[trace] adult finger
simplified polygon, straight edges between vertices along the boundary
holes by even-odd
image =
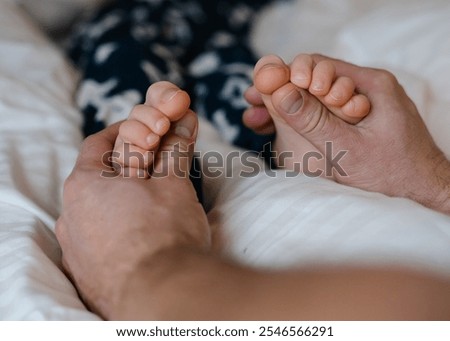
[[[75,166],[76,169],[87,169],[105,171],[111,170],[111,154],[114,147],[114,144],[119,132],[119,128],[122,121],[112,125],[97,133],[86,138],[83,144]]]
[[[160,147],[157,153],[154,168],[152,173],[152,177],[176,176],[182,178],[188,178],[192,162],[194,148],[198,130],[198,120],[197,116],[192,110],[188,110],[188,112],[179,120],[174,123],[171,129],[164,137],[161,142]]]

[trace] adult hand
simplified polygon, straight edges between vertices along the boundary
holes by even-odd
[[[407,272],[363,269],[270,271],[257,271],[228,262],[206,251],[210,246],[210,230],[202,208],[196,199],[194,190],[189,180],[174,172],[175,164],[179,161],[177,168],[187,174],[191,160],[173,155],[156,161],[155,170],[159,173],[166,168],[169,174],[164,178],[152,177],[148,179],[111,177],[113,169],[102,156],[111,151],[118,132],[117,124],[86,140],[74,170],[65,185],[63,212],[57,223],[56,233],[63,252],[63,263],[85,301],[93,311],[107,319],[214,320],[261,320],[376,319],[447,319],[449,315],[448,281]],[[162,150],[173,151],[176,143],[184,140],[173,136],[162,141]]]
[[[165,154],[168,158],[157,158],[155,169],[160,173],[165,171],[168,176],[146,179],[117,177],[107,159],[118,133],[118,125],[114,125],[101,132],[86,139],[75,167],[65,184],[62,216],[57,221],[56,234],[63,251],[63,265],[86,302],[91,309],[106,318],[111,318],[110,312],[117,311],[119,305],[123,304],[122,295],[125,287],[142,265],[151,266],[154,256],[166,249],[186,247],[201,250],[209,248],[210,232],[206,217],[188,177],[191,161],[189,157],[180,157],[177,153]],[[161,150],[174,152],[176,143],[183,145],[191,142],[169,133],[162,141]]]
[[[297,89],[303,99],[303,104],[297,112],[289,114],[277,103],[272,101],[277,113],[294,129],[325,155],[326,141],[332,141],[334,154],[340,151],[347,151],[347,155],[340,160],[339,164],[346,174],[335,174],[335,179],[340,183],[393,196],[410,198],[426,206],[450,214],[450,163],[435,144],[415,106],[395,77],[387,71],[361,67],[319,55],[313,55],[314,64],[326,60],[332,61],[336,68],[336,76],[348,76],[356,83],[356,91],[367,96],[371,103],[371,110],[368,116],[355,125],[347,123],[326,111],[318,100],[306,91],[291,84],[292,88]],[[255,106],[244,113],[244,120],[248,126],[261,133],[273,133],[273,128],[268,112],[264,110],[262,97],[253,88],[248,91],[246,98]],[[288,86],[286,92],[292,90]]]

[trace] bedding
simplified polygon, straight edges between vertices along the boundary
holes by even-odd
[[[23,1],[0,1],[0,298],[0,320],[99,320],[85,308],[72,285],[61,270],[60,253],[53,231],[55,221],[60,211],[63,182],[72,169],[82,139],[80,131],[81,117],[73,100],[78,78],[77,74],[60,49],[50,41],[42,27],[42,19],[37,22],[18,3]],[[325,180],[302,177],[288,178],[280,170],[274,179],[263,172],[252,178],[231,178],[205,179],[205,189],[210,223],[220,231],[224,255],[241,263],[260,268],[284,268],[327,265],[397,265],[450,276],[450,217],[431,211],[409,200],[392,198],[343,186]],[[263,13],[255,24],[253,42],[259,53],[277,53],[288,59],[300,51],[315,51],[334,55],[358,63],[388,68],[394,71],[416,103],[439,146],[450,156],[450,96],[450,56],[449,25],[450,6],[445,1],[435,0],[427,2],[411,1],[302,0],[273,6]],[[226,153],[233,150],[207,122],[201,121],[198,149],[202,151],[214,150]],[[61,12],[68,8],[63,0],[47,0],[48,4],[59,3]],[[244,166],[231,163],[230,168],[236,173]],[[87,1],[72,1],[70,6],[81,5]],[[52,26],[52,18],[48,18],[45,27]]]
[[[60,37],[62,33],[66,32],[74,22],[82,17],[89,15],[94,9],[111,0],[75,0],[71,1],[63,0],[42,0],[38,1],[34,0],[12,0],[16,3],[28,13],[31,19],[37,23],[48,34],[53,36]]]

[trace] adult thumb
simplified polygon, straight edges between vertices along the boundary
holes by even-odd
[[[196,115],[193,111],[189,110],[180,120],[173,122],[170,130],[163,138],[161,142],[159,151],[157,153],[153,170],[152,177],[171,177],[175,176],[181,178],[188,178],[190,171],[198,129],[198,119]]]
[[[289,88],[284,88],[282,92],[277,92],[273,94],[272,103],[276,111],[285,121],[290,127],[309,141],[319,150],[323,152],[327,141],[339,142],[342,136],[349,135],[355,128],[354,126],[345,122],[329,111],[316,97],[312,95],[306,90],[297,87],[291,83]]]

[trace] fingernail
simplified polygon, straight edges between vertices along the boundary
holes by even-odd
[[[163,93],[162,97],[162,101],[164,102],[168,102],[172,100],[179,92],[182,92],[182,90],[174,88],[170,88]]]
[[[197,120],[196,116],[192,114],[188,114],[176,123],[175,132],[176,135],[183,138],[191,138],[195,132],[195,131],[197,124]]]
[[[298,90],[294,89],[282,99],[280,103],[281,109],[290,115],[297,113],[298,111],[301,107],[303,103],[303,98],[301,94]]]

